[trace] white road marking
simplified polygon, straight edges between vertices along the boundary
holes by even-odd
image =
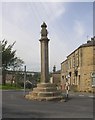
[[[81,96],[85,96],[83,95],[78,95]]]
[[[95,97],[95,96],[91,95],[92,96],[87,96],[93,98]]]

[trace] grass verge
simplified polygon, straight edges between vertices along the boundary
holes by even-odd
[[[14,85],[10,86],[12,85],[7,83],[6,85],[1,85],[0,83],[0,89],[5,90],[19,90],[24,88],[22,88]]]

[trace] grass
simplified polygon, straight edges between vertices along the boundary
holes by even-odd
[[[12,85],[7,83],[6,85],[1,85],[0,83],[0,89],[5,90],[19,90],[23,88],[13,85],[11,86]]]

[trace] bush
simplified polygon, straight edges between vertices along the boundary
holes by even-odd
[[[32,84],[28,83],[26,84],[26,88],[31,89],[32,88]]]
[[[22,82],[21,82],[16,85],[23,88],[24,87],[24,83]]]

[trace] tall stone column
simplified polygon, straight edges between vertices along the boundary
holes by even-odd
[[[29,94],[25,96],[27,99],[34,100],[34,99],[37,100],[48,100],[61,99],[62,97],[61,90],[57,89],[57,88],[56,84],[50,83],[49,80],[49,65],[48,60],[49,62],[48,57],[48,44],[49,40],[47,36],[48,33],[46,27],[47,29],[47,26],[44,21],[43,24],[41,26],[42,30],[41,28],[41,39],[38,41],[40,41],[41,49],[41,83],[39,83],[38,82],[37,87],[33,88],[33,91],[29,92]]]
[[[41,39],[39,40],[41,45],[41,83],[45,83],[49,82],[49,77],[48,79],[49,73],[49,64],[48,60],[49,62],[48,55],[48,46],[49,38],[48,40],[47,35],[48,33],[46,27],[47,29],[47,26],[45,22],[43,22],[43,24],[41,26],[42,30],[41,28]]]

